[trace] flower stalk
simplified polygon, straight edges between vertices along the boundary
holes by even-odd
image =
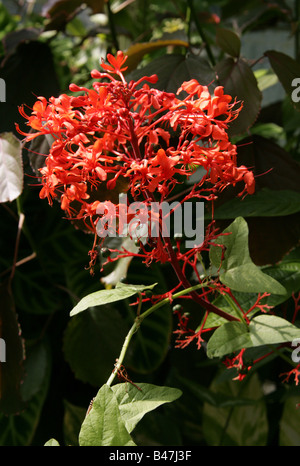
[[[200,288],[204,287],[208,284],[204,283],[203,284],[199,284],[184,290],[179,291],[173,295],[162,300],[152,306],[147,310],[142,313],[137,315],[132,326],[126,336],[119,356],[116,360],[115,367],[106,383],[110,387],[115,377],[123,363],[126,355],[127,350],[133,336],[139,328],[145,318],[146,318],[158,309],[180,297],[193,292]]]

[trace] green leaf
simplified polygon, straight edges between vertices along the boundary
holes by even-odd
[[[131,71],[136,68],[144,56],[144,55],[169,46],[176,47],[183,47],[188,48],[189,46],[188,42],[182,40],[172,39],[167,40],[159,40],[150,42],[142,43],[141,42],[131,45],[126,52],[127,57],[126,66],[129,66],[127,71]]]
[[[263,399],[263,392],[257,375],[253,373],[252,377],[248,377],[241,382],[237,382],[232,380],[222,382],[221,378],[215,377],[209,389],[214,392],[216,397],[225,396],[236,399],[236,406],[230,405],[226,407],[214,406],[208,403],[204,404],[202,423],[203,431],[206,441],[209,446],[262,446],[266,445],[268,437],[268,422],[266,405]],[[244,400],[244,406],[241,406],[237,401]],[[248,403],[245,402],[248,398]]]
[[[251,134],[254,135],[260,136],[267,139],[272,140],[280,144],[284,141],[285,141],[286,135],[284,128],[274,123],[259,123],[254,125],[251,129]]]
[[[78,446],[78,436],[83,422],[86,415],[86,409],[80,406],[76,406],[65,400],[64,401],[64,418],[63,423],[64,443],[69,446]]]
[[[120,412],[125,424],[127,430],[131,433],[137,424],[143,417],[147,413],[155,409],[163,404],[172,402],[181,396],[182,392],[175,388],[160,386],[144,383],[137,383],[137,385],[141,390],[141,391],[132,385],[123,383],[112,386],[112,389],[118,401]]]
[[[299,396],[291,396],[285,401],[283,409],[282,416],[280,420],[279,437],[279,446],[300,446],[300,412],[298,406],[299,400]]]
[[[257,118],[261,107],[262,94],[258,87],[257,82],[252,70],[246,62],[246,61],[241,58],[235,59],[229,57],[218,63],[216,67],[216,71],[220,85],[224,86],[225,93],[230,95],[243,103],[243,107],[237,119],[230,124],[229,132],[231,136],[244,133],[253,125]]]
[[[266,298],[264,302],[271,306],[276,306],[284,302],[291,297],[293,293],[297,293],[300,289],[300,261],[292,260],[292,257],[289,261],[288,259],[282,261],[282,262],[273,266],[268,266],[263,268],[264,273],[269,275],[275,279],[279,282],[285,287],[286,291],[286,295],[272,295]]]
[[[192,79],[196,79],[200,84],[209,86],[215,79],[215,73],[207,61],[191,54],[185,56],[181,54],[168,54],[153,60],[146,66],[134,71],[126,78],[137,80],[144,76],[149,76],[155,73],[158,77],[158,81],[155,85],[156,88],[169,92],[176,93],[182,82]]]
[[[294,92],[298,88],[293,86],[294,80],[298,80],[300,76],[300,64],[295,60],[291,57],[281,52],[271,50],[265,52],[264,55],[269,59],[271,66],[276,74],[287,94],[290,98],[295,108],[300,109],[300,105],[299,98],[295,99],[294,97]],[[300,82],[297,81],[297,85],[299,89]],[[295,94],[299,94],[296,91]]]
[[[38,261],[30,261],[22,267],[16,269],[12,286],[12,290],[14,295],[16,307],[21,311],[31,314],[50,314],[54,312],[59,304],[60,293],[54,287],[48,276],[43,269]],[[31,293],[28,293],[28,289],[30,289]]]
[[[238,155],[239,165],[244,165],[248,167],[253,167],[254,173],[257,174],[256,181],[257,190],[264,188],[272,190],[286,190],[299,191],[300,165],[289,153],[273,141],[260,136],[255,135],[244,139],[238,143]],[[283,256],[299,243],[300,231],[300,212],[289,216],[279,217],[248,217],[247,222],[249,226],[249,248],[252,260],[258,265],[274,264],[282,260]],[[229,190],[225,190],[222,199],[223,203],[228,198]],[[243,189],[242,183],[233,193],[234,196]]]
[[[300,329],[283,318],[271,315],[259,315],[253,319],[250,323],[249,328],[252,342],[252,346],[259,346],[269,344],[278,344],[288,342],[290,342],[295,339],[300,338]]]
[[[277,190],[263,189],[250,196],[247,196],[243,199],[235,198],[223,204],[219,207],[215,209],[214,217],[217,219],[226,219],[235,218],[239,216],[248,217],[273,217],[289,215],[296,213],[300,211],[300,192],[289,190]]]
[[[213,390],[192,380],[176,375],[176,379],[180,384],[180,386],[183,390],[184,395],[188,397],[193,400],[200,405],[202,403],[207,403],[213,406],[220,408],[225,408],[241,406],[250,405],[255,402],[251,399],[233,396],[229,393],[217,393]]]
[[[93,308],[70,319],[64,334],[63,347],[64,356],[75,375],[81,381],[97,387],[102,386],[110,375],[116,357],[120,352],[123,343],[129,328],[127,323],[119,311],[110,305],[104,305],[101,309]]]
[[[259,69],[254,71],[254,74],[257,81],[259,90],[262,92],[270,87],[278,83],[278,79],[277,75],[271,70],[269,69]]]
[[[103,385],[98,392],[93,403],[92,408],[86,417],[82,425],[79,435],[79,446],[134,446],[135,445],[126,427],[120,412],[117,399],[114,394],[113,390],[108,385]]]
[[[248,241],[248,229],[247,222],[241,217],[237,217],[230,226],[223,231],[226,235],[218,238],[218,244],[225,246],[225,251],[224,260],[222,260],[222,248],[219,246],[211,246],[210,251],[210,259],[213,265],[217,268],[221,267],[221,269],[219,277],[222,283],[229,287],[233,290],[243,292],[267,292],[277,294],[285,294],[286,290],[281,284],[268,275],[263,273],[261,269],[252,262],[249,252]]]
[[[252,319],[248,327],[243,322],[227,322],[216,330],[208,341],[207,350],[207,354],[209,358],[216,357],[222,357],[227,354],[240,350],[243,348],[248,348],[266,345],[274,345],[292,341],[300,337],[300,329],[284,319],[276,316],[266,315],[260,315]]]
[[[70,316],[73,316],[89,308],[106,304],[126,299],[138,293],[154,288],[156,284],[146,286],[144,285],[128,285],[120,283],[113,289],[105,290],[101,290],[90,294],[83,298],[79,302],[71,311]]]
[[[125,366],[132,370],[141,374],[146,374],[154,371],[160,366],[168,353],[173,329],[173,320],[171,307],[169,302],[144,319],[138,330],[134,335],[131,341],[130,348],[125,357]],[[129,270],[128,279],[130,283],[138,283],[141,276],[144,276],[144,283],[150,284],[157,280],[158,283],[155,292],[158,296],[168,291],[167,278],[162,269],[155,264],[148,268],[142,262],[134,262]],[[130,325],[135,316],[132,313],[132,307],[127,304]],[[151,305],[143,302],[142,311],[145,312]]]
[[[209,358],[218,357],[223,357],[223,356],[239,350],[243,348],[247,348],[252,346],[251,337],[249,332],[245,324],[241,322],[227,322],[223,325],[217,329],[215,331],[209,340],[207,346],[207,355]]]
[[[21,333],[13,297],[10,288],[8,281],[0,284],[0,324],[1,338],[4,340],[6,349],[6,360],[1,362],[0,381],[0,412],[7,415],[16,413],[23,409],[25,404],[21,394],[21,386],[24,379],[24,362],[25,358],[24,343]]]
[[[217,28],[216,38],[216,42],[219,47],[226,53],[233,57],[239,57],[240,53],[241,44],[240,39],[236,33],[228,29],[223,28],[219,27],[220,28]]]
[[[51,363],[48,350],[44,343],[38,343],[27,347],[27,354],[25,367],[26,375],[22,389],[22,394],[27,403],[18,414],[5,415],[0,413],[0,446],[30,446],[38,427],[40,418],[48,391],[51,372]]]
[[[284,286],[286,290],[286,294],[280,295],[271,294],[263,299],[262,303],[272,307],[277,306],[286,301],[291,297],[293,293],[297,293],[300,289],[300,261],[297,261],[297,257],[295,257],[288,255],[282,262],[273,266],[267,266],[262,268],[263,272],[276,280]],[[232,292],[236,299],[236,300],[244,311],[246,312],[254,305],[257,300],[257,293]],[[213,301],[213,304],[222,310],[230,314],[233,314],[238,317],[224,296],[220,295]],[[205,322],[205,328],[217,327],[225,323],[227,321],[222,317],[220,317],[213,313],[210,313]]]
[[[59,442],[55,439],[53,438],[49,440],[43,445],[46,446],[60,446]]]
[[[0,134],[0,202],[3,203],[8,201],[10,202],[16,199],[21,193],[23,189],[23,168],[21,150],[21,142],[10,132]]]

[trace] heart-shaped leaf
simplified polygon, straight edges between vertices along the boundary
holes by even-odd
[[[120,412],[127,428],[128,432],[132,432],[135,427],[145,414],[155,409],[163,404],[172,402],[181,396],[182,392],[178,389],[162,386],[158,386],[145,383],[136,383],[140,390],[132,385],[123,383],[112,386],[112,389],[118,401]]]
[[[218,238],[218,246],[211,246],[210,253],[210,260],[214,266],[221,269],[219,277],[222,283],[229,287],[233,290],[243,292],[255,292],[253,293],[267,292],[281,295],[286,293],[285,289],[281,284],[271,277],[266,274],[257,266],[252,261],[249,253],[248,242],[248,228],[247,223],[242,217],[238,217],[230,226],[223,231],[224,235]],[[223,260],[222,257],[223,251],[225,251]]]
[[[220,28],[217,28],[216,38],[216,42],[219,47],[226,53],[233,57],[239,57],[240,53],[241,44],[240,39],[236,33],[228,29],[223,28],[219,27]]]
[[[153,60],[147,65],[131,73],[127,78],[137,80],[144,76],[149,76],[155,74],[158,76],[158,81],[155,85],[156,88],[169,92],[176,93],[182,82],[192,79],[196,79],[201,84],[213,87],[216,76],[214,71],[210,66],[208,62],[202,58],[197,57],[191,54],[185,57],[183,54],[168,54]]]
[[[90,309],[70,319],[64,335],[64,344],[63,348],[65,358],[77,378],[82,381],[97,387],[101,386],[107,379],[115,362],[115,358],[119,354],[126,335],[129,329],[127,323],[119,311],[110,305],[105,305],[98,309]]]
[[[300,329],[284,319],[273,315],[259,315],[251,320],[249,326],[241,322],[227,322],[216,330],[208,341],[207,350],[207,354],[209,358],[216,357],[222,357],[227,354],[240,350],[243,348],[248,348],[266,345],[274,345],[292,341],[300,338]]]
[[[300,104],[298,94],[299,94],[300,76],[300,64],[295,60],[291,57],[281,52],[270,50],[271,51],[266,51],[264,55],[268,58],[272,67],[278,78],[285,90],[287,94],[291,99],[295,108],[300,109]]]
[[[246,131],[253,125],[257,118],[261,107],[262,94],[258,87],[256,79],[252,70],[245,60],[241,58],[235,59],[231,57],[228,57],[217,64],[216,71],[220,85],[224,86],[225,93],[230,95],[243,103],[243,107],[237,119],[230,124],[229,132],[231,136],[244,133]]]
[[[109,386],[104,384],[98,392],[93,402],[92,408],[86,417],[82,425],[79,435],[79,446],[136,446],[126,428],[125,423],[121,415],[117,399],[113,391]]]

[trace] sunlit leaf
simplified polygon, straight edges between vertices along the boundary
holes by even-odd
[[[218,328],[209,339],[207,347],[207,354],[209,358],[216,357],[221,357],[244,348],[248,348],[267,345],[275,345],[292,341],[296,339],[300,338],[300,329],[284,319],[276,316],[268,315],[259,315],[251,320],[249,326],[241,322],[228,322]]]
[[[138,422],[142,419],[145,414],[155,409],[163,404],[172,402],[181,396],[182,392],[175,388],[144,383],[136,383],[140,390],[130,384],[121,383],[123,384],[117,384],[112,387],[113,392],[117,399],[121,415],[125,423],[127,430],[131,433],[136,426]]]
[[[65,410],[64,411],[64,419],[63,424],[64,436],[64,440],[66,445],[78,446],[78,437],[82,423],[86,415],[87,409],[80,406],[76,406],[72,404],[65,400],[64,403]]]
[[[23,167],[21,151],[21,142],[11,133],[4,133],[0,135],[0,202],[13,201],[20,195],[23,189]]]
[[[247,292],[267,292],[277,294],[285,294],[286,290],[281,284],[266,274],[257,266],[253,263],[249,253],[248,244],[248,227],[246,221],[241,217],[237,217],[230,226],[222,232],[226,234],[218,238],[218,242],[218,246],[212,246],[210,250],[210,258],[213,265],[218,268],[221,267],[220,275],[219,277],[222,283],[236,291]],[[219,244],[225,247],[224,259],[222,260],[223,251]]]
[[[91,410],[83,422],[79,436],[79,442],[80,446],[136,446],[126,428],[125,423],[121,415],[117,399],[114,394],[111,388],[105,384],[102,386],[94,400]]]
[[[150,76],[154,74],[158,75],[158,82],[153,86],[159,89],[168,92],[176,93],[178,89],[184,81],[188,81],[191,79],[196,79],[200,84],[210,86],[213,90],[214,83],[216,76],[214,71],[205,59],[190,54],[186,56],[179,54],[168,54],[164,56],[154,59],[147,65],[131,73],[127,78],[137,80],[144,76]]]
[[[143,320],[138,331],[134,335],[131,342],[130,350],[126,356],[125,361],[125,366],[137,373],[144,374],[150,373],[156,370],[162,364],[168,353],[171,341],[173,326],[171,304],[166,304]],[[132,262],[127,279],[132,283],[138,283],[142,275],[146,284],[151,284],[156,280],[158,283],[154,290],[156,295],[163,294],[167,291],[167,278],[159,267],[154,264],[148,269],[144,264],[137,262]],[[144,302],[142,308],[143,312],[151,305]]]
[[[60,446],[59,442],[55,439],[51,438],[53,439],[48,440],[45,444],[44,446]]]
[[[262,92],[276,84],[277,84],[278,80],[278,78],[276,74],[271,70],[267,69],[259,69],[254,71],[255,78],[256,78],[259,90]]]
[[[70,316],[73,316],[89,308],[115,302],[118,301],[123,300],[143,291],[154,288],[156,284],[146,286],[144,285],[126,285],[121,283],[116,285],[116,288],[112,289],[101,290],[90,294],[79,301],[79,303],[71,310]]]

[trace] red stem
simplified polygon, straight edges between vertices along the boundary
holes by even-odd
[[[175,252],[173,248],[169,237],[163,237],[164,242],[168,253],[170,258],[171,264],[177,276],[179,281],[184,288],[189,288],[192,286],[188,280],[185,276],[182,271]],[[228,321],[241,321],[236,317],[223,311],[208,301],[199,296],[194,290],[190,294],[194,301],[201,305],[205,309],[210,312],[214,313],[221,317],[225,318]],[[139,147],[132,120],[129,117],[129,125],[131,136],[131,143],[133,150],[134,156],[137,160],[142,158],[140,152]],[[153,199],[153,195],[147,192],[148,199]]]

